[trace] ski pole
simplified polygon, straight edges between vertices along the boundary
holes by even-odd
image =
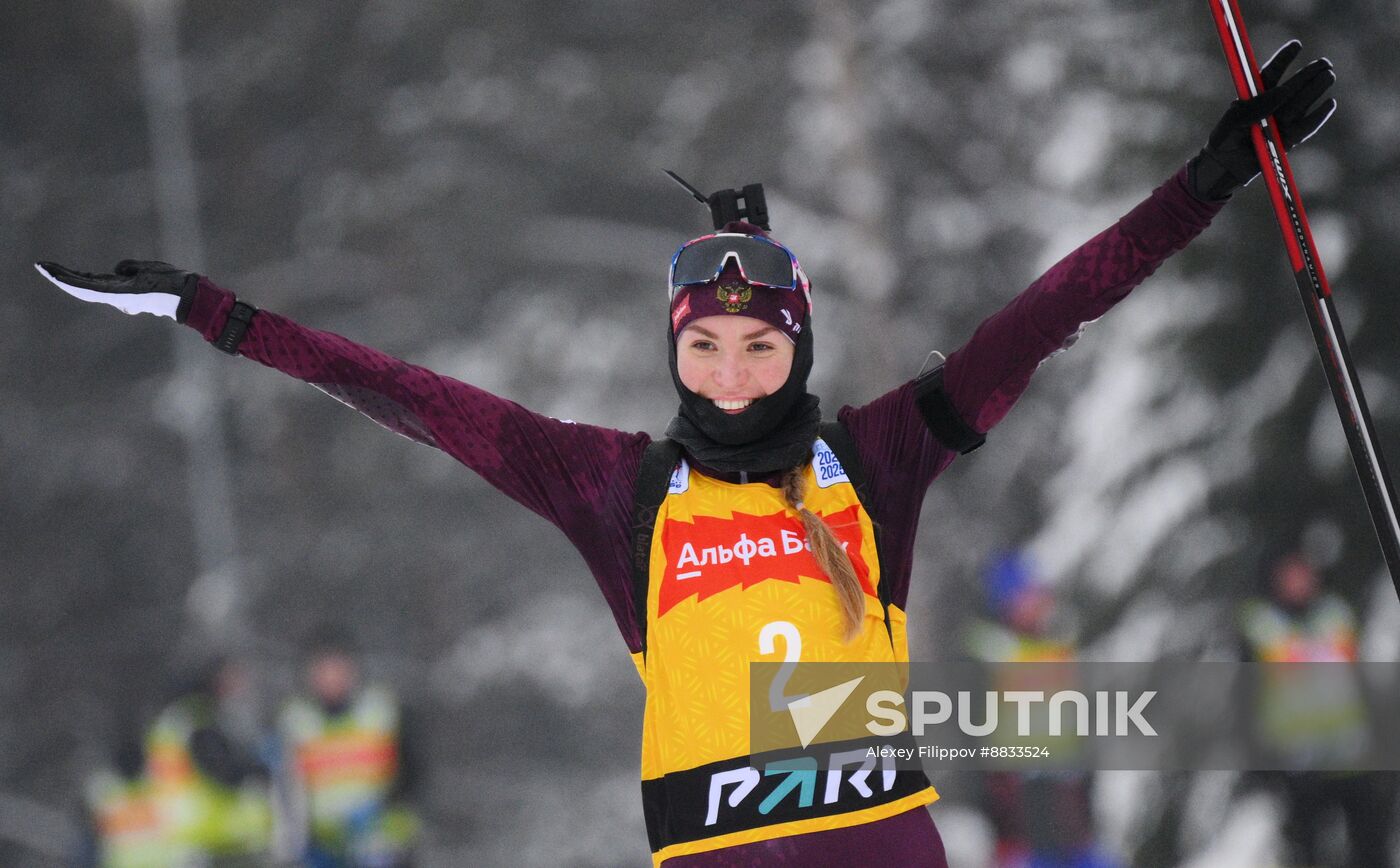
[[[1271,116],[1253,127],[1251,135],[1295,277],[1379,542],[1398,596],[1400,596],[1400,513],[1360,382],[1355,371],[1322,265],[1316,253],[1312,235],[1276,123]],[[1238,96],[1246,100],[1262,92],[1258,68],[1236,0],[1210,0],[1212,12]]]

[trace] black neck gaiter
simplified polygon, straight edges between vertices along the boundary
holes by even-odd
[[[807,459],[818,435],[821,416],[818,398],[807,393],[807,379],[813,365],[813,339],[809,314],[797,340],[791,372],[780,390],[755,401],[740,414],[729,414],[684,386],[678,374],[675,336],[668,331],[670,341],[669,360],[673,383],[681,399],[679,412],[667,429],[666,435],[681,444],[698,462],[717,471],[763,473],[787,469]]]

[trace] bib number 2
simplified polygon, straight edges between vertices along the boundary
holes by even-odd
[[[802,707],[808,703],[808,695],[785,696],[785,692],[787,685],[800,658],[802,645],[801,635],[795,625],[786,621],[775,621],[764,625],[759,634],[759,652],[764,655],[776,654],[775,638],[782,637],[784,641],[784,651],[783,662],[770,684],[768,693],[770,710],[779,713],[792,707]]]

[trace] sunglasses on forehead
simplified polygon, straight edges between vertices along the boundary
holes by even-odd
[[[672,299],[683,287],[711,282],[717,279],[731,260],[736,264],[744,281],[752,285],[809,292],[809,283],[796,258],[787,248],[770,239],[739,233],[721,233],[702,237],[683,244],[673,257],[669,275],[669,292]]]

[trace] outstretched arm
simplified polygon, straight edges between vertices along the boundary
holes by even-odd
[[[983,434],[999,423],[1020,396],[1040,363],[1075,339],[1083,325],[1100,317],[1205,228],[1224,202],[1204,202],[1192,195],[1188,187],[1185,167],[1119,221],[1066,256],[998,312],[986,319],[963,346],[948,356],[943,381],[946,396],[962,420]]]
[[[306,381],[408,438],[438,447],[481,475],[486,481],[560,528],[583,556],[603,592],[629,648],[637,650],[640,641],[631,600],[630,534],[635,479],[649,435],[559,421],[533,412],[483,390],[398,359],[335,334],[305,327],[269,311],[257,311],[208,279],[163,263],[122,261],[111,274],[87,274],[50,263],[36,264],[44,276],[74,297],[134,313],[152,313],[191,326],[220,349],[237,353]]]
[[[1082,325],[1103,315],[1168,258],[1203,230],[1224,203],[1203,202],[1189,192],[1184,168],[1118,221],[1065,257],[1002,308],[982,322],[969,340],[948,356],[942,371],[943,416],[955,415],[958,424],[983,435],[1001,420],[1020,396],[1040,363],[1076,337]],[[906,383],[863,407],[843,409],[841,419],[856,437],[871,478],[885,475],[900,487],[909,486],[921,500],[925,486],[955,457],[955,449],[930,432],[928,402],[921,399],[918,381]]]
[[[508,495],[570,533],[587,511],[596,511],[620,478],[631,480],[647,437],[600,427],[563,422],[531,411],[476,387],[405,362],[332,333],[308,328],[269,311],[257,312],[239,348],[239,354],[306,381],[398,433],[442,449]],[[186,324],[201,332],[207,340],[216,341],[235,303],[234,295],[202,278]]]
[[[1103,314],[1206,226],[1221,205],[1200,202],[1186,190],[1184,169],[1112,227],[1081,246],[980,325],[966,344],[948,356],[942,372],[941,417],[954,416],[959,427],[984,434],[1003,418],[1022,393],[1040,362],[1062,346],[1087,322]],[[867,481],[872,517],[883,530],[883,572],[891,584],[892,601],[903,607],[908,592],[915,530],[927,487],[957,456],[957,448],[940,442],[927,423],[919,383],[910,381],[860,408],[844,408],[838,417],[855,438]]]
[[[599,536],[610,518],[625,531],[631,503],[631,484],[648,436],[553,420],[485,391],[325,331],[308,328],[279,315],[238,304],[234,294],[205,278],[162,263],[123,261],[109,274],[89,274],[42,262],[38,269],[55,284],[82,300],[103,303],[129,313],[154,313],[195,328],[210,342],[310,383],[401,435],[440,448],[475,471],[501,491],[560,527],[575,543]]]
[[[1249,125],[1271,114],[1280,125],[1288,147],[1307,139],[1330,117],[1336,102],[1322,99],[1335,78],[1327,61],[1315,61],[1280,85],[1283,71],[1299,52],[1298,42],[1289,42],[1266,64],[1262,74],[1268,90],[1254,100],[1233,103],[1212,132],[1204,151],[1120,220],[1064,258],[976,329],[970,340],[948,357],[943,369],[937,415],[972,442],[1002,420],[1025,389],[1039,364],[1074,338],[1084,324],[1102,316],[1173,254],[1203,231],[1234,190],[1259,172],[1249,139]],[[910,381],[861,408],[844,408],[839,417],[855,437],[868,482],[873,518],[886,529],[888,566],[896,602],[902,604],[907,588],[915,525],[927,485],[952,462],[959,448],[939,442],[926,422],[931,402],[920,399],[916,383]]]

